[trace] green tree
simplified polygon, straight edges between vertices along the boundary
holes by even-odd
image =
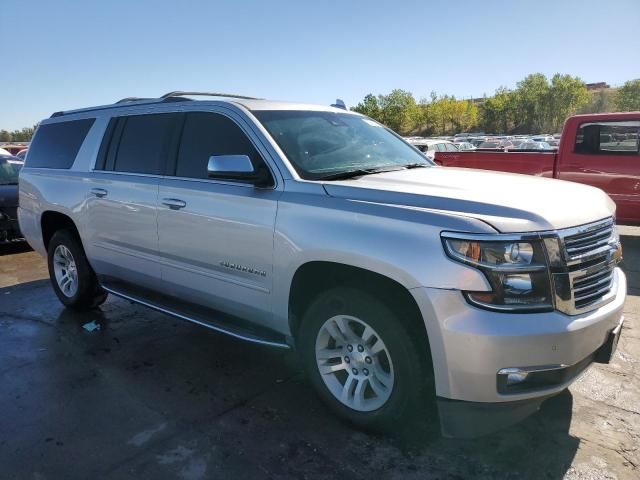
[[[11,141],[12,137],[10,132],[6,130],[2,129],[4,130],[0,130],[0,142],[7,142]]]
[[[555,74],[552,78],[547,94],[546,105],[546,117],[541,127],[549,131],[559,131],[567,117],[575,113],[581,108],[588,104],[589,100],[589,95],[585,84],[579,78],[568,75]]]
[[[590,94],[589,102],[577,112],[582,113],[594,113],[611,112],[616,109],[615,103],[616,97],[615,92],[607,89],[603,89]]]
[[[515,92],[510,91],[504,87],[500,87],[495,93],[494,96],[486,98],[480,107],[480,117],[479,124],[486,132],[495,133],[510,132],[518,122],[517,113],[518,107],[517,103],[518,99]]]
[[[382,120],[380,106],[377,98],[373,94],[369,93],[364,98],[362,102],[358,103],[352,110],[380,121]]]
[[[411,93],[400,89],[395,89],[387,95],[378,95],[378,102],[381,112],[380,117],[380,121],[393,130],[400,134],[406,134],[414,130],[420,125],[422,117],[422,112]]]
[[[529,75],[519,82],[515,91],[515,118],[516,126],[521,130],[529,132],[539,132],[543,130],[545,125],[549,106],[547,100],[549,97],[549,84],[545,75],[540,73]]]
[[[626,82],[617,92],[615,101],[616,107],[619,111],[640,111],[640,79],[634,79]]]

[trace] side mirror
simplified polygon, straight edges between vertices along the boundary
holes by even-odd
[[[209,157],[207,169],[208,177],[213,178],[234,180],[247,182],[259,186],[268,186],[272,184],[268,170],[266,168],[256,171],[250,159],[247,155],[215,155]]]

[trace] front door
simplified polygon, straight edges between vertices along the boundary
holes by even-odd
[[[272,287],[273,239],[279,190],[274,187],[258,188],[251,183],[209,177],[207,171],[209,157],[216,155],[248,155],[256,168],[266,168],[266,164],[250,139],[234,120],[220,113],[192,112],[186,114],[175,167],[175,175],[164,177],[160,183],[158,199],[158,231],[161,274],[165,292],[171,297],[236,316],[246,318],[268,326],[271,314],[270,296]]]

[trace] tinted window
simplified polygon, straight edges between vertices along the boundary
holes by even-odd
[[[618,122],[604,122],[588,123],[580,125],[576,137],[575,152],[589,154],[604,154],[637,155],[639,152],[639,143],[640,121],[622,121]]]
[[[94,123],[94,119],[87,119],[72,121],[41,125],[38,129],[33,141],[30,146],[27,164],[30,167],[52,168],[59,169],[70,169],[89,130]]]
[[[18,184],[18,175],[21,167],[20,163],[14,160],[9,160],[16,157],[11,157],[0,155],[0,185],[14,184]]]
[[[207,169],[209,157],[216,155],[246,155],[252,160],[255,169],[266,168],[261,158],[251,142],[241,129],[230,119],[220,114],[200,112],[194,112],[186,115],[176,169],[176,176],[192,178],[208,178]]]
[[[122,131],[115,156],[114,170],[122,172],[153,174],[164,174],[164,168],[172,138],[173,129],[177,117],[173,114],[153,114],[146,115],[123,117]],[[114,141],[118,141],[115,134]]]

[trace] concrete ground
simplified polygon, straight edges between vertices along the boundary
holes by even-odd
[[[640,359],[640,228],[621,227],[626,269],[630,284],[625,326],[613,364],[595,365],[567,391],[545,403],[541,411],[520,424],[477,440],[442,439],[424,422],[417,420],[410,430],[394,436],[371,436],[340,423],[319,401],[301,375],[294,354],[247,344],[112,297],[99,311],[81,315],[62,309],[49,284],[44,261],[24,247],[14,246],[0,251],[0,478],[23,479],[108,479],[299,478],[401,479],[426,478],[499,478],[640,479],[640,387],[637,370]],[[94,319],[102,328],[90,333],[81,327]]]

